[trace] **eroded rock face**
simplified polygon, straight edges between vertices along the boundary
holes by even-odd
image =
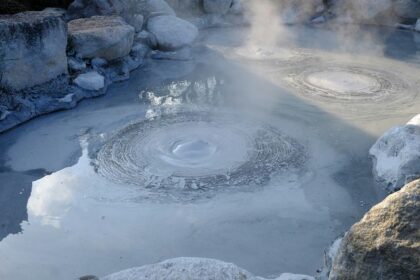
[[[183,47],[190,46],[194,42],[198,35],[198,29],[192,24],[186,21],[181,19],[174,16],[163,15],[150,18],[148,22],[147,27],[148,31],[154,35],[156,39],[157,43],[159,49],[164,50],[174,50],[179,49]]]
[[[137,280],[141,279],[156,280],[169,280],[178,279],[201,280],[265,280],[265,278],[257,277],[245,270],[233,264],[211,259],[197,258],[175,258],[160,263],[129,269],[101,278],[101,280]],[[275,280],[316,280],[312,277],[303,275],[298,275],[287,273],[285,273]]]
[[[0,87],[13,91],[41,84],[49,81],[63,74],[67,74],[67,59],[66,55],[67,35],[67,31],[65,23],[61,18],[49,12],[26,12],[8,16],[0,16]]]
[[[281,12],[282,21],[287,24],[293,24],[306,22],[310,20],[316,13],[324,9],[324,5],[322,0],[313,0],[309,1],[303,0],[284,0],[279,3]]]
[[[393,128],[386,132],[372,147],[369,152],[374,162],[374,173],[378,181],[382,182],[391,191],[397,190],[403,186],[403,185],[420,177],[420,114],[408,122],[407,125]]]
[[[420,279],[420,179],[409,184],[399,191],[389,196],[382,202],[371,209],[360,222],[356,223],[345,236],[341,244],[338,254],[333,263],[329,280],[344,280],[348,279],[367,280],[377,279],[398,280],[404,279],[413,280]]]
[[[134,40],[134,28],[126,23],[121,17],[115,16],[95,16],[90,18],[73,20],[68,23],[69,37],[71,47],[75,50],[77,54],[83,58],[92,58],[99,57],[107,60],[111,60],[123,57],[129,54]]]

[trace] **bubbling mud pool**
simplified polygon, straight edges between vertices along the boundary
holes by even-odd
[[[99,151],[96,164],[99,173],[105,177],[115,182],[137,185],[150,190],[155,189],[173,194],[173,190],[216,190],[220,188],[239,186],[260,185],[265,184],[269,181],[271,174],[278,172],[291,172],[304,169],[305,151],[304,146],[277,129],[267,124],[250,121],[237,117],[233,114],[196,112],[165,115],[131,125],[117,133]],[[190,195],[184,192],[178,194],[180,200],[186,200]],[[197,195],[197,191],[190,194]]]

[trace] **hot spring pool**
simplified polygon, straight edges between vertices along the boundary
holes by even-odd
[[[314,275],[323,263],[324,250],[386,194],[374,184],[367,150],[384,131],[393,126],[404,123],[419,111],[419,54],[395,49],[394,42],[413,34],[401,32],[388,36],[381,54],[365,56],[362,52],[351,53],[338,47],[334,31],[302,28],[290,30],[299,38],[290,46],[282,44],[277,56],[276,49],[247,56],[254,49],[237,52],[246,37],[246,29],[211,30],[203,35],[193,61],[149,61],[126,82],[112,85],[107,96],[83,101],[76,109],[39,117],[0,136],[0,181],[3,186],[0,195],[0,279],[67,279],[89,274],[102,276],[120,270],[182,256],[214,258],[234,263],[257,275],[271,276],[286,272]]]

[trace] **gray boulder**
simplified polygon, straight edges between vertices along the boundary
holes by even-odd
[[[0,17],[0,88],[3,88],[15,91],[41,84],[49,81],[63,74],[67,74],[67,59],[66,55],[67,37],[67,32],[65,23],[60,17],[48,12],[28,12],[16,14],[12,16],[4,15]]]
[[[361,280],[383,279],[392,280],[413,280],[420,279],[420,180],[409,184],[399,191],[389,196],[382,202],[371,209],[360,222],[356,223],[345,236],[333,264],[329,279],[336,280],[356,279]]]
[[[158,16],[150,18],[147,24],[147,28],[149,32],[153,34],[156,39],[157,43],[159,49],[164,50],[175,50],[184,47],[192,45],[196,39],[198,35],[198,29],[194,25],[187,21],[181,19],[174,16],[169,16],[166,15],[162,16]]]
[[[78,75],[74,81],[72,82],[78,86],[83,89],[93,91],[97,91],[105,87],[105,81],[104,77],[97,72],[95,71],[91,71],[86,73]]]
[[[126,23],[121,17],[115,16],[94,16],[94,17],[83,19],[78,19],[68,22],[68,27],[70,44],[77,54],[83,58],[89,58],[100,57],[109,60],[116,59],[128,55],[133,44],[134,36],[134,28]]]
[[[399,126],[391,129],[384,134],[372,147],[369,152],[374,162],[374,173],[378,181],[383,182],[387,188],[391,191],[397,190],[407,183],[420,177],[420,115],[417,115],[404,126]]]
[[[206,13],[213,14],[225,14],[228,12],[232,5],[232,0],[203,0],[203,4],[204,10]]]

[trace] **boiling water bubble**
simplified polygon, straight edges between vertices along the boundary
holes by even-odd
[[[234,187],[266,184],[273,173],[285,171],[290,172],[303,170],[306,156],[304,147],[295,140],[273,127],[264,123],[249,121],[230,114],[213,114],[202,112],[183,112],[142,121],[126,127],[106,142],[97,154],[97,170],[101,175],[118,184],[136,185],[142,188],[152,191],[164,191],[181,200],[228,187]]]

